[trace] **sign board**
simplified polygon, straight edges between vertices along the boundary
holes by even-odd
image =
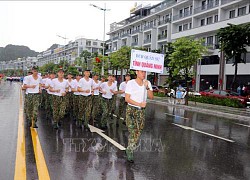
[[[137,70],[141,70],[149,72],[153,72],[162,74],[163,73],[164,63],[164,54],[155,53],[143,51],[137,50],[132,49],[131,52],[130,69]]]

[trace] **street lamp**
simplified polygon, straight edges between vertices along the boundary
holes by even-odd
[[[105,13],[106,11],[110,11],[110,9],[106,9],[106,3],[104,3],[104,8],[102,8],[93,4],[90,4],[90,6],[92,6],[98,9],[103,11],[104,13],[104,26],[103,41],[103,55],[102,66],[102,70],[101,75],[104,75],[104,57],[105,51],[104,53],[105,48],[104,43],[105,45]]]

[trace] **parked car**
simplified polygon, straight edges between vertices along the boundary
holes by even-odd
[[[248,103],[246,102],[249,102],[249,99],[246,97],[241,96],[236,92],[229,90],[205,90],[200,92],[201,96],[218,97],[216,98],[222,99],[227,98],[232,99],[236,99],[240,101],[240,103],[244,105],[245,107]]]

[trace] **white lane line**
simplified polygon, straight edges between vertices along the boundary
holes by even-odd
[[[175,115],[168,113],[163,113],[170,116],[179,117],[183,119],[189,120],[189,118],[182,117],[177,115]]]
[[[95,132],[107,140],[115,146],[121,150],[126,150],[126,148],[121,145],[109,137],[103,133],[102,134],[103,131],[102,130],[95,127],[91,125],[88,125],[90,129],[91,132]]]
[[[234,123],[234,124],[246,127],[250,128],[250,126],[248,125],[238,123]]]
[[[235,141],[221,137],[211,134],[198,130],[195,129],[190,127],[177,124],[173,123],[171,124],[173,124],[184,129],[189,130],[190,130],[203,134],[213,137],[224,140],[229,142],[233,142],[231,143],[235,142]]]

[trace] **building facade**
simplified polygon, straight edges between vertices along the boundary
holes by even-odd
[[[28,70],[37,63],[37,57],[22,57],[24,58],[19,58],[15,60],[5,61],[0,61],[0,71],[5,70],[19,70],[17,69],[21,70],[26,71]]]
[[[99,40],[89,39],[78,37],[75,41],[71,41],[67,44],[63,46],[59,45],[57,48],[50,50],[44,51],[37,56],[38,61],[37,64],[39,66],[43,66],[43,65],[51,62],[57,64],[62,60],[67,60],[70,64],[74,64],[75,61],[77,57],[79,57],[82,52],[82,51],[86,50],[91,53],[95,53],[96,52],[99,54],[101,54],[103,50],[103,41]]]
[[[153,6],[142,6],[132,9],[130,17],[118,23],[112,23],[110,26],[110,32],[106,33],[110,36],[110,39],[106,41],[107,47],[106,53],[114,52],[121,48],[123,45],[134,47],[146,47],[149,51],[158,49],[162,51],[167,43],[182,37],[193,36],[196,38],[202,38],[206,41],[204,45],[208,47],[208,55],[203,58],[196,66],[196,89],[199,90],[207,89],[211,85],[217,88],[220,83],[222,84],[224,89],[228,88],[234,73],[234,68],[232,65],[232,61],[222,62],[221,53],[219,50],[217,32],[221,28],[228,26],[228,22],[236,25],[250,23],[250,0],[171,0],[167,0]],[[246,64],[239,64],[238,71],[239,79],[242,84],[250,83],[250,50],[248,47],[248,52],[246,55]],[[166,70],[160,76],[158,83],[160,85],[164,83],[168,73]]]

